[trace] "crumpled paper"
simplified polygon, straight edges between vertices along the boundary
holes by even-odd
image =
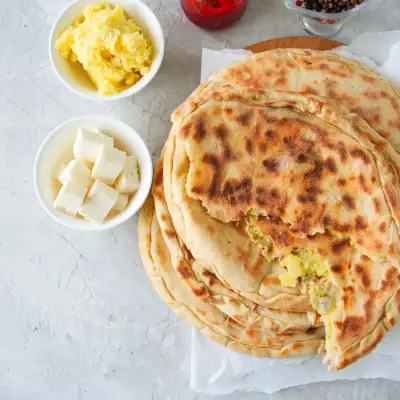
[[[211,341],[193,329],[191,347],[191,388],[196,391],[213,395],[229,394],[235,391],[261,391],[269,394],[288,387],[324,381],[332,381],[340,379],[349,380],[354,380],[362,378],[383,378],[400,381],[400,324],[389,333],[375,351],[344,370],[336,372],[327,372],[326,366],[322,365],[322,356],[318,355],[313,356],[282,359],[263,359],[233,352]],[[395,32],[365,33],[356,38],[351,44],[335,49],[334,52],[350,59],[354,59],[364,62],[391,80],[400,88],[400,30]],[[202,60],[201,82],[206,81],[211,74],[224,66],[240,60],[250,52],[243,50],[227,50],[219,51],[203,49]]]

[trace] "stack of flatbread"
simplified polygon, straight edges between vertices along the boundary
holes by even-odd
[[[201,85],[172,115],[173,126],[156,169],[152,192],[141,212],[139,224],[140,251],[145,268],[155,289],[177,314],[210,338],[230,349],[261,357],[283,357],[326,353],[325,361],[331,370],[342,369],[374,349],[396,322],[400,309],[400,252],[399,239],[400,217],[400,97],[393,84],[364,65],[330,53],[284,49],[253,55],[214,74],[207,83]]]

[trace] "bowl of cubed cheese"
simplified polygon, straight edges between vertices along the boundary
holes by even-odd
[[[42,205],[51,217],[70,228],[89,231],[98,231],[113,228],[129,219],[141,208],[151,188],[153,170],[150,154],[144,142],[136,131],[124,123],[109,117],[96,115],[89,115],[71,119],[57,127],[44,141],[36,158],[34,172],[35,189]]]

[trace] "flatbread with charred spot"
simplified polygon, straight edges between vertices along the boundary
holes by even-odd
[[[289,91],[310,94],[325,97],[328,101],[332,100],[338,102],[352,112],[360,116],[384,138],[388,140],[396,150],[400,151],[400,93],[394,84],[364,64],[359,62],[346,59],[336,54],[312,50],[294,49],[276,49],[267,52],[249,55],[242,61],[223,68],[211,76],[209,80],[239,86],[274,90],[275,91]]]
[[[389,258],[396,266],[400,266],[398,253],[400,217],[398,208],[400,193],[397,171],[400,166],[400,157],[387,141],[383,139],[360,118],[337,105],[327,106],[320,97],[309,95],[260,91],[256,97],[250,92],[225,85],[213,85],[213,89],[197,96],[188,108],[189,115],[182,114],[182,128],[176,128],[176,148],[182,151],[174,157],[181,159],[180,171],[187,165],[188,176],[185,188],[189,197],[200,201],[211,217],[224,223],[240,220],[249,213],[265,215],[272,219],[280,219],[291,227],[291,232],[301,238],[330,231],[338,236],[350,238],[352,243],[374,259]],[[185,125],[194,125],[219,103],[222,109],[232,109],[234,115],[247,115],[247,125],[238,130],[237,118],[228,119],[222,114],[203,123],[205,137],[199,141],[194,133],[186,135]],[[254,150],[249,154],[242,145],[248,140],[252,141]],[[345,189],[337,182],[341,179],[347,179]],[[225,160],[226,148],[232,154],[230,160]],[[374,208],[374,202],[380,203],[379,212]],[[389,248],[397,249],[394,256],[389,253]],[[366,177],[375,177],[375,183],[371,180],[367,183]],[[223,141],[220,138],[219,130],[224,132]]]
[[[139,227],[140,249],[146,271],[152,283],[160,295],[174,310],[177,314],[213,340],[237,351],[264,357],[282,357],[298,355],[310,355],[323,350],[324,329],[320,326],[309,324],[307,314],[298,314],[298,318],[291,313],[277,313],[272,310],[251,308],[242,298],[239,307],[237,303],[240,297],[223,286],[213,274],[201,267],[187,254],[187,249],[181,247],[178,240],[165,237],[159,220],[171,227],[171,221],[162,199],[150,196],[140,214]],[[157,219],[154,202],[158,202],[158,212],[163,214],[164,218]],[[155,184],[153,192],[157,191]]]
[[[150,202],[146,209],[154,210],[155,242],[164,242],[166,252],[146,265],[148,271],[167,258],[172,266],[163,278],[164,283],[171,274],[183,287],[174,294],[190,307],[191,297],[211,307],[225,322],[218,332],[228,338],[225,345],[242,352],[244,345],[254,355],[275,356],[296,355],[296,349],[303,349],[304,335],[312,335],[313,346],[305,346],[308,353],[319,350],[314,341],[320,339],[322,320],[326,328],[326,360],[331,370],[344,368],[372,350],[397,321],[400,305],[399,255],[400,199],[399,172],[400,168],[398,125],[400,114],[398,91],[390,83],[360,63],[350,62],[336,55],[298,50],[285,50],[253,56],[218,72],[206,83],[200,86],[173,114],[173,126],[153,185],[154,207]],[[214,326],[206,311],[201,320],[208,325],[207,334],[212,337]],[[144,233],[149,220],[141,218],[141,229]],[[265,351],[265,347],[282,348],[278,353]],[[145,261],[147,245],[141,251]],[[290,349],[281,350],[290,343]]]
[[[246,89],[211,83],[209,88],[190,100],[175,126],[166,150],[164,165],[164,181],[166,198],[177,233],[196,259],[203,265],[209,266],[226,285],[238,292],[258,292],[266,278],[280,277],[275,261],[284,254],[273,255],[279,245],[285,244],[285,226],[295,240],[296,248],[308,249],[306,245],[319,235],[324,240],[323,257],[329,263],[328,286],[314,288],[323,299],[329,298],[330,310],[318,309],[329,329],[327,335],[327,350],[331,369],[338,369],[355,357],[353,353],[347,354],[346,349],[365,339],[381,323],[382,311],[397,285],[386,285],[380,296],[360,295],[360,256],[364,256],[381,274],[375,275],[370,291],[378,291],[387,270],[396,271],[399,264],[399,219],[396,205],[400,196],[400,187],[397,172],[400,165],[399,156],[389,144],[358,116],[334,103],[327,104],[320,96]],[[269,221],[277,221],[283,224],[272,243],[272,257],[268,242],[274,236],[270,231],[268,235],[259,230],[257,239],[252,238],[262,252],[265,259],[257,264],[256,250],[251,246],[239,248],[225,245],[222,241],[234,234],[240,236],[238,242],[244,246],[247,240],[243,221],[251,215],[262,216]],[[205,227],[214,224],[215,238],[211,241]],[[373,211],[376,200],[380,205],[380,213]],[[363,329],[355,329],[355,322],[363,323]],[[311,288],[301,285],[300,295]],[[346,178],[345,191],[338,181]],[[344,261],[337,256],[345,254],[345,248],[349,248]],[[345,271],[337,271],[338,265],[346,265]],[[375,182],[367,181],[366,176],[375,176]],[[195,133],[201,124],[202,135]],[[247,141],[252,141],[252,148],[246,145]],[[349,261],[358,260],[356,265]],[[346,282],[351,277],[354,282]],[[392,276],[395,283],[398,277]]]

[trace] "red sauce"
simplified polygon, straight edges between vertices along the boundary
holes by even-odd
[[[181,0],[181,4],[184,11],[187,16],[193,23],[202,28],[210,30],[216,30],[225,28],[233,24],[241,18],[247,6],[247,0]]]

